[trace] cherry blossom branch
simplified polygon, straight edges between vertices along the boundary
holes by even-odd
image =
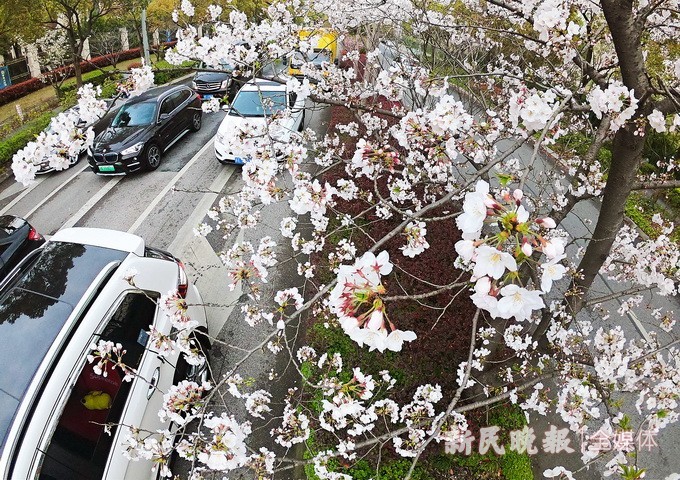
[[[468,357],[463,378],[461,383],[450,402],[444,415],[434,425],[429,436],[418,449],[404,480],[410,480],[417,463],[425,449],[439,434],[444,423],[448,418],[458,402],[463,391],[466,388],[472,366],[473,355],[475,348],[477,328],[477,324],[481,310],[477,309],[473,317],[472,324]]]

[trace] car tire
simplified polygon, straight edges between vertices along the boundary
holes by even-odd
[[[203,381],[207,381],[210,373],[209,363],[207,358],[211,347],[210,341],[205,333],[199,328],[191,336],[192,340],[197,343],[206,358],[206,360],[202,366],[193,366],[188,364],[181,353],[178,359],[173,381],[175,385],[184,380],[193,381],[201,385]]]
[[[150,143],[146,148],[144,152],[142,161],[143,169],[147,171],[152,171],[158,168],[161,162],[161,150],[159,146],[154,143]]]
[[[198,111],[196,111],[192,114],[191,121],[190,129],[192,132],[196,132],[200,130],[202,125],[202,112]]]

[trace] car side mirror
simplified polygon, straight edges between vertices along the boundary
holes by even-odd
[[[160,114],[158,122],[159,124],[165,122],[170,116],[170,114],[168,113],[164,113]]]

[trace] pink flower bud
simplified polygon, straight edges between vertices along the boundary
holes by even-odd
[[[522,197],[523,199],[523,194],[522,190],[518,189],[515,189],[513,193],[513,196],[516,201],[521,201]]]
[[[524,242],[522,245],[521,249],[524,254],[528,257],[532,255],[533,250],[531,246],[528,242]]]
[[[544,228],[551,229],[556,227],[556,223],[552,218],[546,217],[545,218],[536,220],[536,223],[543,226]]]

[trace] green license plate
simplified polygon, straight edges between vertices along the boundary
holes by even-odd
[[[100,166],[98,167],[100,172],[115,172],[115,167],[113,166]]]

